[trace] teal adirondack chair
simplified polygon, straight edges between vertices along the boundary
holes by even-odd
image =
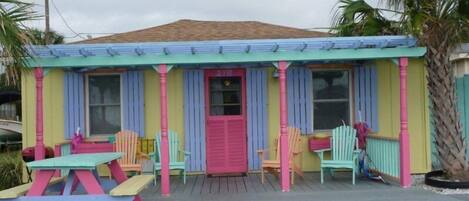
[[[355,184],[355,173],[357,169],[356,165],[357,159],[359,153],[358,148],[358,142],[356,139],[356,130],[349,126],[344,125],[336,128],[332,130],[331,147],[332,151],[331,155],[332,159],[330,160],[324,160],[324,152],[329,150],[321,150],[315,151],[318,153],[321,163],[320,162],[321,174],[321,183],[325,182],[324,181],[323,169],[327,168],[331,170],[331,174],[333,173],[332,168],[343,168],[352,169],[352,183]]]
[[[176,132],[169,130],[168,133],[169,155],[169,170],[181,170],[180,173],[183,178],[184,185],[186,182],[186,178],[185,163],[187,158],[190,154],[190,152],[187,152],[181,149],[179,142],[178,135]],[[161,161],[160,163],[161,156],[161,152],[160,148],[161,142],[161,136],[159,132],[156,136],[155,145],[155,152],[149,155],[154,162],[155,186],[156,184],[156,178],[161,169]]]

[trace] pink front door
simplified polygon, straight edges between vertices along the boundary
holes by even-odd
[[[246,122],[245,77],[245,71],[242,69],[225,69],[221,70],[205,70],[205,92],[206,114],[206,156],[207,174],[242,173],[247,172],[247,145]]]

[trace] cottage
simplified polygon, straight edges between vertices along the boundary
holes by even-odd
[[[183,145],[191,154],[186,165],[188,171],[206,174],[241,173],[260,170],[260,161],[256,150],[275,147],[279,132],[281,145],[286,147],[287,125],[301,129],[303,154],[303,171],[317,171],[319,163],[316,155],[307,151],[308,138],[318,133],[323,133],[343,124],[350,124],[364,120],[372,130],[368,142],[377,170],[400,180],[403,187],[410,186],[410,173],[423,173],[431,170],[431,157],[428,100],[424,67],[422,57],[426,48],[417,47],[415,39],[404,36],[336,37],[325,33],[255,22],[222,22],[182,20],[170,24],[62,45],[36,46],[30,49],[35,58],[29,62],[33,70],[22,75],[24,146],[52,146],[70,138],[77,128],[81,128],[88,141],[96,141],[96,146],[107,143],[108,136],[123,130],[133,130],[143,138],[154,139],[156,133],[161,131],[164,139],[168,129],[178,133]],[[162,193],[169,194],[168,173],[162,165]],[[281,190],[289,191],[288,169],[282,168]],[[286,167],[287,155],[282,153],[282,167]],[[41,158],[41,149],[37,149],[37,157]],[[163,139],[162,150],[167,149]]]

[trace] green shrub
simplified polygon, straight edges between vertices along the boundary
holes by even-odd
[[[11,153],[6,153],[0,154],[0,190],[6,189],[22,184],[23,162],[22,160],[19,152],[9,152]]]

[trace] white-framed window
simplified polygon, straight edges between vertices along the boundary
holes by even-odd
[[[351,119],[352,109],[351,92],[352,94],[351,85],[351,70],[345,69],[333,69],[329,70],[313,70],[312,74],[313,78],[313,127],[315,131],[330,130],[343,124],[350,125]]]
[[[122,88],[121,75],[117,73],[113,73],[111,74],[87,74],[85,83],[86,117],[86,133],[88,137],[105,137],[109,135],[117,133],[118,131],[122,130],[122,109],[121,105],[122,101]]]

